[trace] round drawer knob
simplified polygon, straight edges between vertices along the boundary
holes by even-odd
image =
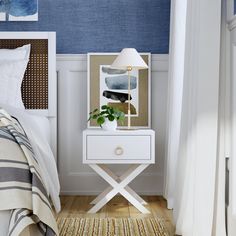
[[[123,154],[124,152],[123,148],[119,146],[120,147],[116,147],[115,152],[115,154],[119,156]]]

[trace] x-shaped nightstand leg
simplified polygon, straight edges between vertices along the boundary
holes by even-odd
[[[110,191],[114,188],[110,186],[108,187],[92,201],[90,204],[96,204],[110,192]],[[125,189],[132,195],[143,205],[147,205],[147,202],[143,199],[133,190],[128,186],[126,186]],[[121,176],[120,177],[116,175],[107,168],[105,167],[106,168],[106,172],[116,180],[119,182],[123,180],[125,175],[127,175],[127,173],[126,173]],[[129,168],[128,173],[130,170]],[[130,169],[133,170],[133,168]],[[104,170],[104,167],[103,168]]]
[[[92,204],[96,204],[87,212],[90,213],[95,213],[100,209],[108,202],[117,194],[119,193],[122,195],[133,205],[141,212],[144,213],[150,213],[143,205],[147,204],[142,198],[129,187],[127,185],[135,178],[145,169],[150,165],[148,164],[132,165],[132,167],[120,177],[118,177],[111,172],[105,165],[91,164],[90,163],[90,167],[96,172],[105,180],[111,185],[92,202]]]

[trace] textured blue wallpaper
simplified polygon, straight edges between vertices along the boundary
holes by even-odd
[[[170,0],[66,0],[39,0],[39,22],[0,22],[0,31],[57,31],[57,53],[76,53],[99,52],[112,52],[119,51],[125,47],[134,47],[140,51],[156,53],[168,53],[169,39]]]
[[[234,14],[236,14],[236,0],[234,0]]]

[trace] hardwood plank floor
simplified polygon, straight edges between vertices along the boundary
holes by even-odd
[[[101,218],[112,217],[116,218],[123,217],[136,217],[134,218],[143,217],[160,217],[164,219],[165,225],[168,231],[170,236],[174,236],[174,230],[175,230],[172,219],[172,211],[167,209],[166,202],[164,198],[160,196],[143,196],[144,200],[148,202],[147,208],[150,210],[151,214],[142,214],[134,207],[124,198],[119,195],[115,197],[96,214],[87,214],[87,212],[91,207],[90,203],[96,196],[61,196],[61,201],[62,209],[58,216],[63,217],[79,217],[90,218],[88,217],[97,218]]]

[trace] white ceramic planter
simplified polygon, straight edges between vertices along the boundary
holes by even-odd
[[[102,125],[102,129],[108,131],[115,131],[117,128],[117,121],[116,120],[112,121],[109,121],[108,118],[106,118],[104,123]]]

